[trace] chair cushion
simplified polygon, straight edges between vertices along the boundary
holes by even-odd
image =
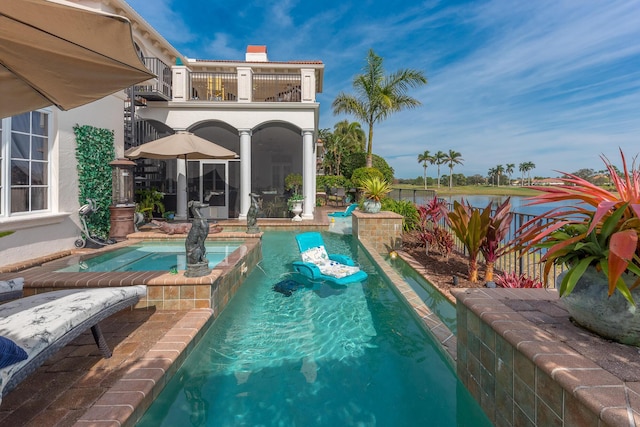
[[[11,279],[6,281],[0,281],[0,293],[9,292],[22,291],[23,289],[24,278],[15,278],[15,279]]]
[[[308,249],[301,254],[302,261],[316,265],[323,275],[338,278],[345,277],[357,273],[360,269],[354,266],[348,266],[335,261],[330,260],[328,255],[324,246],[319,246]]]
[[[319,247],[314,247],[307,250],[301,253],[301,257],[302,261],[315,264],[324,264],[329,261],[329,257],[324,246],[317,246]]]
[[[361,270],[356,266],[350,266],[333,261],[330,261],[324,264],[317,265],[320,271],[324,275],[334,277],[339,279],[356,273]]]
[[[0,336],[0,369],[24,360],[28,358],[26,351],[6,337]]]

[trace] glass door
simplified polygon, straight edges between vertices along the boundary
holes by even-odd
[[[209,205],[208,218],[215,219],[227,219],[229,211],[229,187],[228,170],[226,161],[201,161],[201,176],[200,189],[201,201]],[[203,214],[207,214],[206,209],[203,209]]]

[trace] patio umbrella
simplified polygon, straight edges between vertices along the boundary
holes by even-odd
[[[81,6],[61,0],[1,0],[0,5],[0,118],[19,114],[52,105],[64,110],[84,105],[135,84],[156,77],[145,68],[134,47],[130,22],[125,18]]]
[[[190,159],[233,159],[239,157],[236,153],[198,136],[190,132],[183,131],[179,131],[174,134],[143,144],[137,147],[133,147],[125,151],[125,156],[131,159],[147,158],[154,159],[170,159],[183,157],[185,160]]]
[[[125,151],[125,156],[130,159],[148,158],[153,159],[165,159],[184,158],[185,162],[189,159],[232,159],[240,157],[236,153],[198,136],[190,132],[183,131],[179,131],[174,134],[141,145],[137,147],[133,147]],[[185,173],[185,182],[188,183],[188,177]],[[188,190],[185,186],[185,190],[188,200]],[[189,170],[187,166],[185,172]]]

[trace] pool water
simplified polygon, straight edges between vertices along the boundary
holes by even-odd
[[[378,273],[367,255],[358,247],[353,237],[323,232],[328,252],[350,254],[369,274],[367,281],[337,288],[323,283],[309,283],[292,273],[291,263],[299,258],[293,232],[267,232],[263,237],[263,260],[254,270],[141,420],[137,426],[417,426],[490,426],[489,421],[458,379],[439,348],[416,322],[405,305]],[[273,284],[285,279],[294,279],[306,284],[288,297],[273,290]]]
[[[395,259],[387,259],[387,261],[413,290],[438,317],[454,335],[457,335],[456,308],[454,304],[439,291],[419,273],[412,268],[400,257]]]
[[[186,270],[186,253],[184,241],[176,242],[144,242],[104,253],[56,271],[58,272],[98,272],[155,271]],[[239,247],[242,242],[225,242],[211,241],[205,243],[207,253],[206,256],[209,262],[209,267],[213,268]]]

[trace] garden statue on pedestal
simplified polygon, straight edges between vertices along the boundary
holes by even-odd
[[[200,209],[208,205],[195,201],[189,201],[189,207],[194,217],[191,228],[187,236],[185,243],[187,262],[187,268],[184,275],[187,277],[199,277],[208,275],[211,271],[208,265],[208,261],[206,257],[206,250],[204,242],[209,232],[209,226],[206,218],[202,216]]]
[[[247,234],[255,234],[260,232],[259,228],[257,225],[257,218],[260,208],[258,198],[258,194],[254,193],[250,193],[250,195],[252,202],[247,214]]]

